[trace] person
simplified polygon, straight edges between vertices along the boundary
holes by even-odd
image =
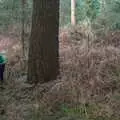
[[[4,75],[5,65],[7,61],[7,57],[4,55],[0,53],[0,80],[2,84],[4,80]]]

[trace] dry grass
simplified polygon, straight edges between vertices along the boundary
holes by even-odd
[[[59,105],[61,104],[65,104],[65,103],[73,105],[78,104],[85,104],[90,103],[102,104],[99,106],[102,106],[99,112],[101,115],[107,114],[111,120],[113,115],[116,120],[118,116],[119,119],[120,113],[118,111],[118,106],[120,106],[120,102],[119,99],[115,99],[120,97],[120,51],[119,46],[115,46],[114,41],[113,42],[109,44],[108,40],[107,42],[108,44],[102,44],[98,47],[98,40],[96,44],[95,38],[91,43],[91,40],[89,46],[87,42],[82,43],[78,41],[76,44],[76,40],[70,41],[66,41],[66,37],[65,36],[65,40],[63,36],[63,39],[61,39],[60,60],[61,68],[61,73],[60,78],[57,83],[53,85],[51,89],[46,93],[42,99],[42,104],[44,104],[49,112],[51,110],[56,110]],[[85,38],[81,38],[80,41],[84,40],[88,41],[87,36],[85,40]],[[81,35],[82,37],[82,33],[80,33]]]
[[[9,105],[8,103],[6,113],[8,117],[8,120],[46,120],[50,120],[50,117],[46,119],[42,119],[41,116],[45,114],[46,115],[56,115],[57,111],[60,111],[60,106],[66,104],[73,107],[78,106],[78,108],[84,110],[85,120],[98,120],[100,116],[101,118],[100,120],[120,120],[120,114],[119,110],[120,106],[120,50],[119,46],[116,46],[116,42],[114,42],[113,38],[109,45],[109,37],[106,38],[100,41],[94,34],[91,30],[91,28],[87,29],[86,28],[82,28],[78,26],[78,27],[68,31],[61,31],[60,38],[60,64],[61,68],[60,69],[61,73],[57,80],[40,85],[38,84],[34,89],[28,85],[26,88],[26,84],[22,84],[23,81],[16,82],[14,88],[12,88],[12,92],[8,92],[12,97],[11,93],[15,93],[11,99]],[[119,41],[120,37],[115,41]],[[83,114],[83,113],[78,112],[78,114]],[[59,119],[51,119],[54,120],[61,120]],[[81,104],[83,108],[79,107]],[[69,112],[66,114],[72,114]],[[74,111],[73,114],[77,114]],[[87,106],[92,105],[89,107]],[[113,34],[116,35],[116,33]],[[64,119],[67,120],[67,118]],[[118,37],[118,32],[117,35]],[[73,119],[76,120],[78,119]]]

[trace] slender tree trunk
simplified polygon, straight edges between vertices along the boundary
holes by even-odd
[[[74,25],[72,26],[76,25],[76,11],[75,13],[76,9],[76,0],[71,0],[71,25]]]
[[[41,83],[56,79],[57,76],[59,72],[59,44],[58,40],[59,26],[59,0],[33,0],[33,8],[32,27],[30,40],[29,49],[28,73],[28,82],[33,83],[39,82]]]
[[[22,27],[21,36],[22,48],[22,53],[24,58],[25,56],[25,8],[26,0],[22,0],[22,17],[21,21]]]

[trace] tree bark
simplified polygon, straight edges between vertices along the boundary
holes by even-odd
[[[59,0],[33,0],[33,10],[32,23],[32,27],[30,40],[29,49],[28,71],[28,82],[33,83],[35,83],[40,82],[41,83],[56,79],[58,74],[59,74],[59,43],[58,39],[59,27]]]
[[[24,39],[25,35],[25,0],[22,0],[22,21],[21,19],[22,27],[21,36],[22,50],[23,57],[25,57],[25,37]]]

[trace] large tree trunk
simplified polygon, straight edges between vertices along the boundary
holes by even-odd
[[[58,40],[59,22],[59,0],[33,0],[33,15],[32,26],[29,49],[29,53],[28,70],[28,82],[33,83],[39,82],[41,83],[56,79],[57,76],[59,72],[59,44]]]
[[[76,11],[75,13],[76,9],[76,0],[71,0],[71,23],[73,26],[76,25]]]

